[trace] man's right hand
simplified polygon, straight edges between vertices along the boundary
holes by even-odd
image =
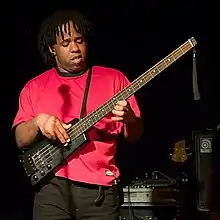
[[[47,114],[42,113],[42,114],[37,115],[34,121],[35,124],[39,129],[42,133],[42,134],[48,138],[53,140],[57,140],[57,139],[63,144],[69,143],[70,139],[66,131],[66,129],[67,129],[71,127],[71,124],[67,125],[67,124],[61,122],[57,117]]]

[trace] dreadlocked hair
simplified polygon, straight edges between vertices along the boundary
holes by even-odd
[[[77,11],[73,10],[60,10],[58,11],[57,11],[53,14],[47,17],[42,23],[40,27],[40,29],[38,37],[38,48],[43,58],[43,60],[46,65],[53,66],[55,65],[55,60],[53,55],[50,51],[49,48],[56,44],[56,35],[60,33],[63,38],[64,36],[64,32],[70,34],[70,21],[72,21],[74,26],[75,30],[81,34],[85,42],[88,43],[92,30],[92,24],[84,15]],[[64,30],[60,27],[64,24]]]

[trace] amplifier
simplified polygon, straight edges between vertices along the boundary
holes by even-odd
[[[174,185],[165,179],[156,179],[158,180],[150,179],[142,179],[140,180],[136,180],[130,185],[129,185],[123,189],[124,197],[124,203],[122,206],[142,207],[145,206],[175,206],[176,204],[176,189],[175,185]]]
[[[200,211],[210,211],[211,207],[211,176],[212,158],[213,142],[213,138],[215,135],[216,131],[214,130],[208,130],[204,131],[194,131],[193,134],[193,146],[195,150],[194,154],[195,154],[196,175],[197,185],[197,210]]]

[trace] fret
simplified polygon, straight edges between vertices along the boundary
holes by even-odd
[[[134,92],[136,92],[139,88],[138,84],[134,83],[132,87]]]
[[[162,70],[160,72],[160,68],[161,62],[159,63],[158,64],[155,68],[155,74],[158,75]],[[155,77],[155,76],[154,75],[154,77]]]
[[[180,51],[183,55],[184,51],[182,48],[182,45],[180,48]]]
[[[177,52],[173,54],[173,56],[175,59],[176,61],[182,54],[181,50],[178,50]]]
[[[172,54],[171,55],[164,59],[164,61],[166,65],[166,67],[167,67],[172,64],[175,60],[175,59]]]
[[[160,72],[164,70],[167,66],[166,62],[163,60],[162,61],[158,66]]]
[[[175,62],[177,60],[173,54],[171,56],[171,63]]]
[[[151,73],[151,74],[153,77],[151,78],[154,78],[159,72],[157,68],[158,67],[154,67],[154,68]]]
[[[176,60],[180,58],[179,57],[183,54],[182,53],[181,51],[177,51],[179,52],[173,55],[174,56]]]
[[[196,45],[196,42],[194,38],[191,38],[159,62],[147,71],[140,76],[121,91],[115,95],[101,106],[74,125],[75,126],[73,134],[71,135],[75,137],[75,138],[87,130],[94,124],[97,122],[107,114],[112,111],[115,105],[119,100],[123,100],[128,98],[134,94],[135,92],[141,88],[161,72],[168,67],[182,56],[188,51]]]

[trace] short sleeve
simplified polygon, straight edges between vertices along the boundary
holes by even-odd
[[[19,96],[18,110],[14,119],[12,127],[13,127],[23,122],[25,122],[31,120],[34,116],[34,111],[33,111],[31,98],[30,91],[25,87],[24,87],[21,92]]]

